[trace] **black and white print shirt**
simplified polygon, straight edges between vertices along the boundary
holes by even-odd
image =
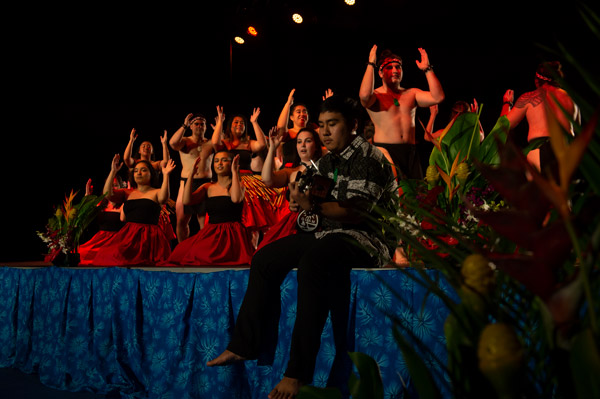
[[[397,184],[389,163],[381,151],[367,141],[361,136],[356,136],[350,144],[338,155],[329,153],[322,157],[317,163],[320,175],[328,177],[334,181],[334,185],[326,201],[335,201],[360,204],[364,211],[369,212],[374,205],[384,206],[380,201],[387,201],[391,198],[389,194],[397,193]],[[389,254],[389,248],[382,240],[376,236],[371,228],[364,224],[359,225],[347,224],[323,218],[322,225],[322,230],[316,233],[317,239],[332,233],[342,233],[351,236],[373,254]],[[390,258],[380,257],[379,266],[384,266]]]

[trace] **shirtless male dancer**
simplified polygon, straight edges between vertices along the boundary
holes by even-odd
[[[194,179],[192,189],[194,190],[204,183],[211,181],[211,170],[210,166],[213,153],[213,147],[212,142],[204,137],[206,130],[206,118],[199,114],[194,114],[190,113],[186,117],[183,124],[174,134],[169,141],[169,145],[173,150],[178,151],[180,156],[182,167],[180,184],[176,201],[176,231],[178,243],[188,238],[190,233],[189,224],[192,214],[196,214],[200,229],[204,227],[205,212],[203,203],[193,206],[184,206],[182,198],[185,183],[193,170],[196,159],[201,158],[197,172],[192,178]],[[183,136],[188,128],[192,131],[192,136]]]
[[[539,139],[541,146],[527,153],[527,158],[530,164],[536,167],[538,171],[544,171],[548,167],[555,169],[555,159],[549,141],[548,114],[552,113],[566,132],[574,136],[573,121],[580,123],[580,116],[579,109],[565,90],[560,88],[558,80],[563,77],[561,64],[557,61],[541,63],[537,68],[534,81],[536,89],[522,94],[512,108],[511,107],[514,97],[514,91],[508,90],[504,96],[504,104],[501,115],[506,115],[510,123],[510,130],[514,129],[526,117],[528,124],[528,133],[527,140],[529,144]],[[556,173],[556,169],[551,172]]]
[[[380,148],[389,161],[395,165],[395,171],[397,179],[423,179],[423,173],[417,150],[415,138],[415,116],[417,107],[427,107],[441,103],[444,99],[444,93],[442,87],[433,70],[425,50],[420,47],[421,60],[416,62],[418,68],[424,72],[429,86],[429,92],[415,88],[402,88],[401,81],[403,76],[402,61],[400,57],[386,50],[381,55],[377,65],[377,48],[375,44],[371,49],[367,66],[360,88],[359,95],[361,103],[366,109],[374,125],[374,131],[373,144]],[[375,76],[376,69],[383,85],[374,90]]]

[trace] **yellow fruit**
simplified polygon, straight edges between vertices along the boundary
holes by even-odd
[[[429,185],[435,185],[438,181],[440,177],[439,173],[436,166],[434,165],[429,165],[426,171],[426,181],[427,181]]]
[[[495,277],[494,272],[490,266],[488,260],[483,256],[479,254],[471,254],[464,259],[461,268],[461,273],[463,277],[465,285],[466,285],[482,295],[486,296],[493,290],[495,282]]]
[[[478,346],[478,352],[479,367],[481,371],[494,387],[500,397],[511,397],[518,388],[518,380],[523,362],[523,350],[516,334],[512,328],[508,325],[503,323],[495,323],[486,325],[480,335]]]
[[[464,185],[470,173],[468,164],[467,164],[463,162],[458,165],[456,171],[456,176],[458,180],[461,185]]]

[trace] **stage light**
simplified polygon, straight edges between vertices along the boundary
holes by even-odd
[[[295,23],[299,24],[303,22],[303,19],[301,15],[297,13],[296,13],[292,15],[292,18]]]
[[[234,39],[236,43],[241,44],[243,44],[245,42],[243,38],[239,36],[236,36]]]
[[[355,4],[355,0],[345,0],[345,2],[346,4],[351,6]]]
[[[252,36],[257,36],[257,31],[253,26],[249,26],[247,30],[247,33],[251,35]]]

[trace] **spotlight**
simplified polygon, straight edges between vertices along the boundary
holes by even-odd
[[[251,35],[252,36],[257,36],[257,31],[253,26],[249,26],[247,30],[247,33]]]
[[[303,22],[303,19],[301,15],[297,13],[296,13],[292,15],[292,18],[295,23],[299,24]]]
[[[236,36],[234,39],[236,43],[241,44],[243,44],[245,42],[243,38],[239,36]]]
[[[351,6],[355,4],[355,0],[345,0],[345,2],[346,4]]]

